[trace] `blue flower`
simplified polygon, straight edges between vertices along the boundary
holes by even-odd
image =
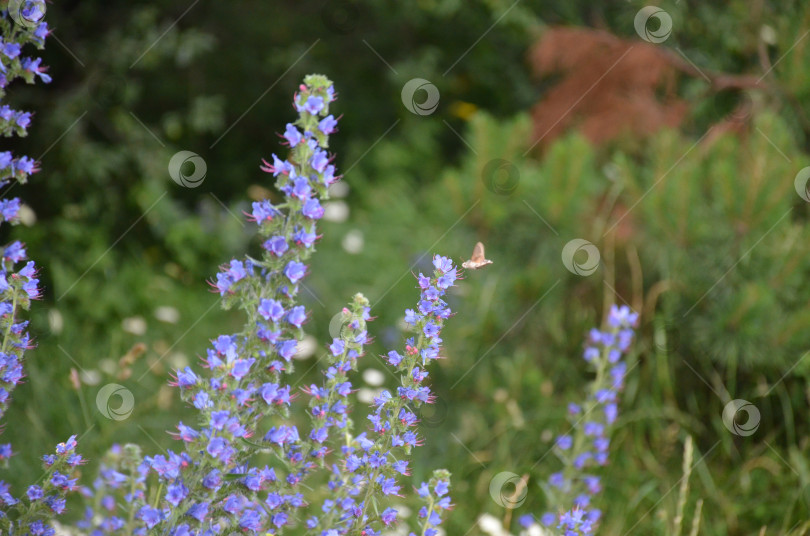
[[[324,210],[317,198],[309,198],[304,204],[302,210],[302,214],[308,218],[315,220],[322,218],[324,214]]]
[[[309,97],[304,105],[304,109],[310,114],[315,115],[323,109],[324,103],[323,98],[314,96]]]
[[[175,482],[168,485],[166,496],[166,500],[171,504],[176,507],[188,496],[189,491],[187,487],[181,482]]]
[[[304,201],[308,201],[310,197],[312,191],[310,187],[309,182],[305,177],[297,177],[292,181],[293,185],[289,193],[294,197]]]
[[[294,356],[297,352],[297,340],[288,340],[280,342],[276,345],[279,355],[287,361],[289,362]]]
[[[280,527],[286,524],[288,519],[288,514],[285,512],[279,512],[274,514],[272,518],[272,522],[275,527]]]
[[[319,173],[323,173],[325,169],[329,162],[327,152],[319,149],[314,152],[314,153],[311,159],[310,164],[313,169]]]
[[[439,326],[429,320],[423,327],[423,332],[426,337],[434,337],[438,335],[440,330]]]
[[[446,257],[437,255],[433,259],[433,265],[440,273],[444,274],[451,271],[453,267],[452,261]]]
[[[296,146],[302,139],[302,135],[295,126],[290,123],[288,123],[285,130],[284,137],[289,144],[291,148]]]
[[[26,252],[22,243],[18,241],[17,240],[4,249],[3,256],[4,260],[9,261],[13,263],[17,263],[26,258]]]
[[[26,492],[26,496],[28,497],[29,501],[35,501],[40,499],[45,495],[41,487],[36,485],[31,485]]]
[[[306,319],[307,317],[306,312],[304,306],[296,306],[288,313],[287,317],[287,321],[291,324],[298,328],[300,328]]]
[[[255,362],[255,358],[251,358],[247,359],[238,359],[233,362],[232,367],[230,371],[231,376],[238,380],[246,376],[249,372],[251,367]]]
[[[21,44],[13,42],[8,42],[4,43],[0,39],[0,50],[4,55],[10,59],[14,59],[18,57],[21,51]]]
[[[381,519],[386,526],[390,525],[391,523],[395,522],[398,514],[397,510],[391,507],[384,510],[381,516]]]
[[[28,112],[21,112],[16,115],[15,120],[16,124],[25,130],[30,124],[32,114]]]
[[[334,116],[330,114],[319,122],[318,127],[324,134],[329,135],[336,132],[337,121]]]
[[[292,261],[287,264],[284,272],[290,282],[294,284],[304,277],[306,271],[306,267],[304,264],[297,261]]]
[[[239,526],[250,531],[259,531],[262,526],[262,517],[259,512],[259,511],[251,509],[247,509],[241,516],[239,520]]]
[[[216,469],[212,469],[203,479],[203,485],[207,488],[212,490],[216,490],[221,487],[223,482],[222,477],[220,471]]]
[[[258,310],[258,314],[266,320],[271,320],[274,322],[280,321],[284,314],[284,309],[279,301],[272,299],[262,298]]]
[[[278,176],[279,174],[290,175],[294,170],[293,165],[287,161],[279,159],[275,154],[272,154],[273,164],[268,163],[266,160],[262,159],[263,165],[259,167],[263,171],[274,174],[272,176]]]
[[[12,164],[13,158],[13,154],[9,151],[0,152],[0,170],[8,167]]]
[[[215,285],[220,294],[224,296],[227,292],[232,292],[231,287],[237,282],[245,278],[247,274],[243,262],[238,260],[234,259],[230,263],[229,268],[217,275],[217,280]]]
[[[573,444],[573,438],[569,435],[563,435],[558,438],[556,443],[558,447],[562,449],[562,450],[566,450],[570,449]]]
[[[338,356],[342,354],[345,350],[345,344],[343,340],[335,338],[329,348],[333,356]]]
[[[638,321],[638,314],[634,312],[627,306],[623,306],[619,307],[614,304],[611,308],[608,318],[608,324],[613,328],[626,328],[635,327]]]
[[[298,228],[293,235],[294,241],[298,244],[308,248],[312,247],[315,241],[319,237],[313,232],[309,232],[302,228]]]
[[[252,203],[253,210],[251,216],[252,220],[260,224],[266,221],[270,221],[275,217],[279,215],[279,211],[267,200]]]
[[[176,381],[170,385],[178,386],[181,388],[186,388],[190,387],[194,385],[198,382],[199,378],[193,371],[190,367],[186,366],[183,370],[176,370]]]
[[[155,527],[158,523],[162,521],[163,515],[161,511],[157,509],[145,505],[140,509],[136,515],[136,517],[144,522],[147,528],[151,529]]]

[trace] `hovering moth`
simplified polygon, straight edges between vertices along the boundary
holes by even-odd
[[[479,241],[475,246],[472,255],[470,259],[462,263],[463,268],[472,270],[479,269],[494,262],[485,258],[484,245]]]

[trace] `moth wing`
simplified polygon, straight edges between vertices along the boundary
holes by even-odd
[[[485,257],[484,246],[482,242],[477,242],[475,246],[471,257],[471,261],[478,263],[485,261]]]

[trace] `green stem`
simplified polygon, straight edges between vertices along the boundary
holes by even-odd
[[[434,508],[434,501],[432,496],[429,496],[429,500],[427,514],[425,517],[425,523],[422,529],[421,536],[425,536],[425,534],[429,524],[429,520]]]
[[[409,383],[415,383],[412,377],[413,370],[417,364],[417,360],[421,352],[424,341],[424,333],[422,330],[424,326],[418,325],[419,333],[419,337],[414,347],[416,352],[412,357],[406,374],[400,378],[403,386]],[[388,435],[384,437],[384,444],[382,448],[388,450],[393,446],[390,444],[399,414],[404,405],[401,399],[393,399],[395,406],[392,412],[391,425],[391,429]],[[363,519],[365,515],[368,504],[375,481],[381,473],[380,469],[375,469],[368,483],[366,493],[364,497],[362,510],[359,519]]]
[[[596,393],[602,389],[609,360],[609,353],[612,347],[605,347],[596,362],[596,376],[590,386],[590,390],[587,407],[583,407],[583,411],[581,420],[585,420],[599,405],[596,399]],[[575,427],[574,442],[571,452],[571,458],[570,463],[566,463],[566,466],[563,472],[565,481],[571,482],[572,488],[567,495],[571,495],[566,498],[565,504],[570,502],[577,495],[573,480],[573,478],[579,471],[574,467],[573,462],[582,452],[586,437],[584,431],[584,426]]]
[[[4,353],[6,352],[7,346],[9,339],[10,332],[14,323],[15,317],[16,319],[18,290],[14,289],[13,295],[12,306],[12,310],[11,317],[7,326],[4,336],[2,347],[0,350]]]
[[[130,502],[130,507],[127,524],[127,529],[126,533],[132,534],[134,530],[135,508],[135,503],[134,499],[136,487],[137,479],[130,468],[130,479],[131,483],[130,490],[130,495],[133,499],[131,503]],[[160,495],[158,493],[158,498]]]

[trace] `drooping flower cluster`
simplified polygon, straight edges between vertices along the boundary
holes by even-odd
[[[592,329],[588,336],[583,357],[595,371],[596,376],[589,388],[587,396],[583,404],[570,403],[568,410],[572,430],[556,439],[554,450],[563,463],[563,470],[552,474],[548,480],[547,488],[553,504],[560,509],[559,513],[549,512],[542,516],[541,523],[549,527],[555,527],[567,536],[593,534],[601,516],[601,511],[591,505],[592,498],[602,490],[600,478],[592,473],[593,469],[607,464],[611,430],[618,416],[618,395],[622,390],[627,369],[622,357],[628,350],[633,340],[635,327],[639,317],[626,306],[619,307],[612,305],[604,330]],[[534,521],[530,515],[521,520],[525,527]]]
[[[172,384],[180,389],[182,399],[199,412],[196,424],[179,423],[174,437],[183,442],[183,450],[141,459],[135,446],[116,447],[108,456],[92,490],[85,490],[95,501],[80,526],[86,533],[201,535],[240,533],[255,534],[283,534],[289,529],[298,534],[302,528],[319,535],[377,534],[398,520],[395,508],[378,506],[380,500],[403,489],[395,476],[408,474],[408,461],[400,454],[421,443],[414,429],[417,407],[433,399],[424,383],[428,362],[439,357],[439,332],[450,311],[442,297],[458,276],[447,258],[435,257],[436,276],[419,278],[422,296],[417,313],[409,311],[409,320],[418,332],[418,340],[409,339],[405,357],[388,359],[404,374],[397,398],[385,392],[370,417],[369,431],[354,435],[350,414],[352,387],[349,378],[370,339],[367,329],[370,307],[365,297],[358,293],[340,315],[342,330],[326,349],[323,382],[296,390],[292,384],[293,362],[309,313],[296,299],[318,236],[315,223],[323,216],[328,187],[339,179],[326,148],[338,121],[328,111],[336,95],[329,79],[310,74],[293,99],[300,118],[287,126],[283,136],[291,152],[285,160],[274,154],[271,163],[264,160],[262,170],[273,175],[284,198],[281,203],[255,202],[248,218],[257,224],[263,250],[262,258],[232,259],[211,283],[227,307],[239,307],[248,319],[242,332],[216,337],[202,361],[209,374],[199,374],[189,367],[176,371]],[[444,471],[416,490],[428,505],[418,515],[423,534],[435,535],[441,512],[449,507],[449,475]],[[150,486],[155,480],[160,487],[157,496]]]

